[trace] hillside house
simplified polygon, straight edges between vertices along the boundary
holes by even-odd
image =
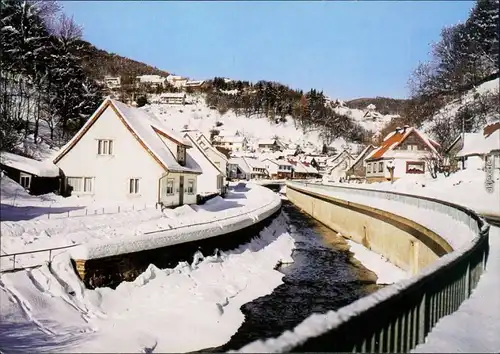
[[[136,87],[140,87],[142,85],[148,85],[154,88],[160,87],[164,87],[166,82],[166,78],[159,75],[143,75],[139,76],[136,76]]]
[[[139,200],[151,203],[157,202],[166,207],[174,207],[179,205],[196,203],[197,185],[197,176],[203,172],[187,150],[192,148],[191,143],[163,124],[159,119],[143,110],[127,106],[123,103],[107,98],[73,138],[63,147],[53,161],[62,171],[65,177],[62,189],[78,195],[90,195],[97,199],[120,200]]]
[[[30,194],[39,195],[59,191],[60,183],[60,173],[59,168],[50,161],[39,161],[12,153],[6,152],[0,152],[0,168],[9,178],[18,183],[27,190]]]
[[[186,94],[184,93],[161,93],[159,97],[159,103],[165,104],[176,105],[185,105],[186,101]]]
[[[286,147],[278,140],[280,139],[263,139],[258,142],[258,149],[262,150],[275,151],[283,151]]]
[[[330,178],[335,179],[346,178],[346,173],[356,159],[349,151],[344,149],[344,150],[327,163],[330,163],[327,169],[327,173]]]
[[[214,139],[214,146],[220,146],[228,149],[232,151],[246,151],[248,148],[248,141],[245,137],[241,136],[219,136]]]
[[[104,77],[103,81],[107,88],[112,89],[119,89],[121,86],[121,77],[119,76],[115,77],[111,76],[107,76],[105,77]]]
[[[374,151],[376,147],[370,144],[370,145],[366,146],[352,163],[350,167],[346,172],[346,177],[350,180],[364,180],[366,176],[366,163],[365,159]]]
[[[425,136],[423,133],[412,127],[406,126],[397,129],[386,136],[380,147],[374,150],[366,159],[366,179],[368,183],[390,180],[391,178],[389,167],[394,167],[393,176],[394,181],[407,175],[418,174],[425,174],[429,166],[426,166],[428,159],[440,158],[437,150],[439,144]]]
[[[204,80],[198,80],[194,81],[194,80],[192,81],[186,81],[185,85],[184,86],[185,89],[189,89],[193,91],[199,91],[203,89],[206,85]]]
[[[268,174],[271,179],[292,179],[293,168],[292,164],[286,160],[282,159],[266,159],[262,161],[266,168]]]
[[[445,153],[449,163],[455,165],[457,169],[476,168],[484,168],[485,157],[489,155],[494,155],[494,165],[496,168],[500,168],[500,122],[494,122],[484,127],[482,132],[478,133],[466,133],[460,134],[446,150]]]
[[[197,175],[197,193],[201,195],[207,195],[217,193],[221,195],[225,194],[225,183],[226,174],[225,165],[221,168],[220,163],[216,164],[206,153],[209,149],[205,150],[198,142],[197,138],[193,134],[185,133],[184,138],[190,142],[193,148],[189,150],[192,157],[201,168],[203,174]]]
[[[184,87],[188,80],[180,76],[173,75],[169,75],[166,79],[167,83],[171,85],[176,88],[180,88]]]

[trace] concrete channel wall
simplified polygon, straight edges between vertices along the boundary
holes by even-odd
[[[489,226],[473,210],[444,201],[393,192],[375,191],[349,187],[309,185],[305,183],[289,182],[287,186],[287,198],[300,208],[328,226],[388,257],[392,262],[414,273],[412,277],[383,288],[336,311],[330,311],[324,314],[313,314],[292,330],[285,332],[277,338],[261,339],[247,345],[236,352],[246,353],[267,352],[358,352],[365,353],[408,352],[424,341],[426,336],[441,318],[454,312],[470,295],[477,285],[486,265],[489,248]],[[439,234],[425,227],[427,215],[447,218],[460,226],[471,238],[460,244],[456,243],[454,250],[445,240],[451,241],[454,235],[444,235],[454,231],[453,225],[443,225]],[[378,199],[378,206],[397,201],[399,207],[408,206],[407,210],[421,215],[414,215],[419,224],[397,212],[391,213],[375,208],[348,200],[349,194]]]
[[[431,230],[408,219],[374,208],[305,190],[299,190],[289,186],[287,190],[287,198],[294,204],[317,220],[346,237],[382,255],[392,263],[406,271],[416,274],[422,269],[436,261],[439,257],[452,251],[451,246],[442,238]]]

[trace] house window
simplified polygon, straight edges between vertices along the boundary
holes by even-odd
[[[174,179],[167,179],[166,191],[166,195],[174,195]]]
[[[406,162],[406,173],[409,174],[424,174],[425,170],[425,163],[422,161],[419,161],[415,162]]]
[[[367,166],[367,173],[371,173],[371,163],[368,163]]]
[[[192,179],[188,180],[187,193],[190,194],[194,194],[194,180],[190,180]]]
[[[83,193],[92,193],[93,191],[93,178],[91,177],[68,177],[67,180],[67,184],[71,186],[73,188],[72,192]]]
[[[408,151],[417,151],[418,149],[418,145],[413,144],[409,144],[407,147]]]
[[[137,178],[131,178],[133,179],[129,179],[129,193],[132,194],[139,194],[139,179]]]
[[[31,179],[31,175],[24,173],[20,173],[20,185],[25,188],[28,189],[30,188]]]
[[[383,162],[381,162],[383,161],[379,162],[379,171],[377,172],[383,172]]]
[[[107,140],[99,139],[98,141],[97,139],[98,145],[98,155],[112,155],[113,153],[113,140]]]

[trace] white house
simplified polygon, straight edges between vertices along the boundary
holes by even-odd
[[[178,105],[184,105],[186,101],[186,94],[184,93],[161,93],[158,99],[159,103],[165,104]]]
[[[267,172],[271,179],[290,179],[292,176],[292,164],[287,161],[283,159],[265,159],[261,162],[263,162],[267,170]]]
[[[184,87],[188,80],[180,76],[173,75],[169,75],[166,79],[168,83],[174,87],[179,88]]]
[[[249,167],[252,169],[251,174],[251,179],[262,179],[267,177],[267,172],[266,165],[262,162],[256,158],[252,158],[242,157],[242,159],[246,161]]]
[[[458,165],[457,167],[462,169],[469,168],[484,168],[485,161],[485,157],[489,155],[493,155],[495,160],[493,165],[497,168],[500,168],[500,121],[486,125],[483,129],[483,132],[479,133],[465,133],[461,134],[457,137],[446,151],[446,155],[452,158],[457,158]]]
[[[235,158],[231,158],[228,162],[229,166],[236,166],[236,177],[233,176],[233,171],[231,171],[231,178],[243,179],[248,180],[252,178],[252,169],[249,165],[244,157],[239,157]]]
[[[214,145],[223,147],[228,149],[232,151],[246,151],[248,147],[248,142],[246,138],[242,136],[221,136],[223,137],[219,137],[214,140]]]
[[[106,86],[111,89],[120,88],[121,86],[121,77],[117,76],[118,77],[107,76],[105,77],[104,77],[103,81]]]
[[[372,151],[366,159],[366,179],[368,183],[390,180],[390,168],[393,168],[393,175],[394,181],[409,174],[424,174],[429,169],[426,165],[430,159],[439,158],[438,150],[439,144],[425,136],[423,133],[414,128],[405,125],[403,128],[398,128],[386,136],[380,147]]]
[[[275,151],[279,150],[281,151],[285,149],[285,146],[278,140],[280,139],[263,139],[258,142],[258,148],[262,150],[268,150]]]
[[[337,179],[342,178],[346,178],[346,173],[352,165],[355,160],[355,157],[349,153],[350,152],[344,149],[341,153],[336,156],[333,160],[329,161],[328,175],[332,178]]]
[[[228,175],[227,171],[228,165],[228,159],[223,153],[218,150],[211,144],[209,140],[205,135],[201,133],[197,133],[196,140],[199,146],[203,149],[205,153],[216,166],[222,171],[226,171],[226,176]]]
[[[143,110],[125,105],[108,97],[78,132],[60,151],[53,161],[61,169],[66,177],[62,188],[78,195],[90,195],[97,199],[120,200],[138,200],[151,203],[157,202],[165,206],[175,206],[195,203],[197,191],[197,176],[203,172],[200,167],[186,150],[191,149],[191,143],[164,125],[159,119]]]
[[[215,193],[224,194],[224,182],[226,175],[225,167],[221,169],[220,163],[216,164],[206,153],[202,146],[200,146],[194,134],[186,133],[183,137],[191,143],[194,148],[190,150],[190,154],[203,171],[197,178],[197,193],[203,195]]]
[[[142,84],[148,84],[152,86],[150,87],[161,87],[165,86],[166,78],[159,75],[142,75],[136,77],[137,87]]]

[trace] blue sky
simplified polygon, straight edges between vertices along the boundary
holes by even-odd
[[[419,61],[428,60],[431,42],[438,40],[442,28],[465,20],[474,3],[467,1],[341,1],[292,2],[238,1],[231,2],[194,1],[82,1],[63,3],[65,12],[74,16],[76,22],[84,27],[84,38],[100,48],[147,63],[170,72],[196,79],[203,79],[221,76],[252,81],[265,80],[279,81],[292,87],[307,90],[311,88],[322,90],[329,96],[344,99],[381,96],[400,98],[408,96],[407,79]]]

